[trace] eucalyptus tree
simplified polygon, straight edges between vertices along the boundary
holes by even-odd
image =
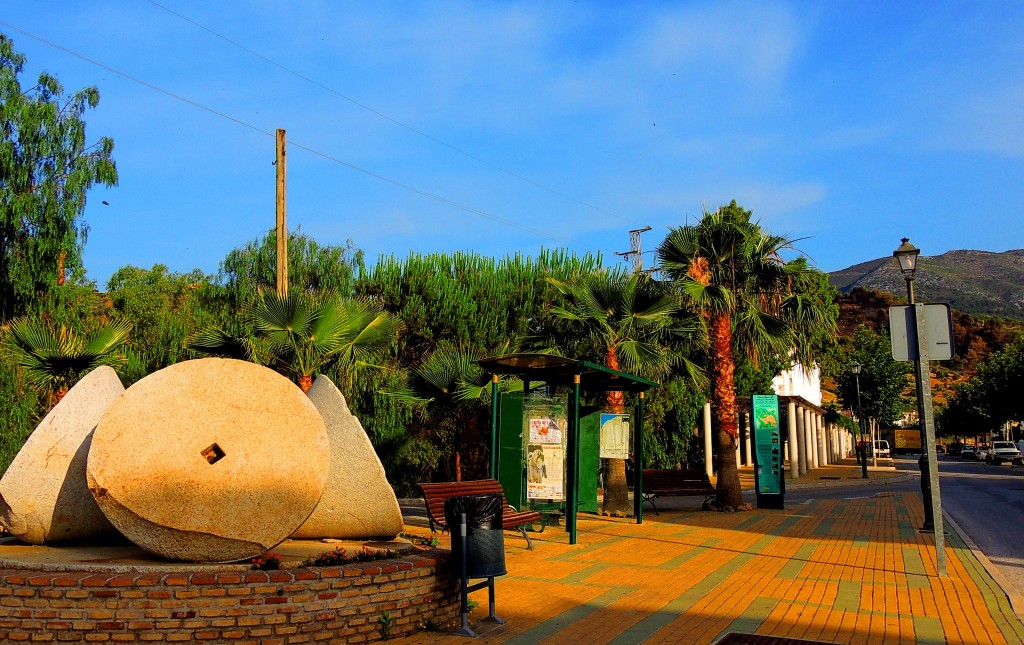
[[[596,360],[607,367],[645,377],[656,378],[667,375],[678,366],[695,378],[700,379],[700,369],[681,352],[673,337],[695,331],[695,327],[683,328],[678,323],[679,300],[671,290],[642,273],[629,273],[619,270],[603,270],[574,275],[568,280],[547,279],[565,298],[564,303],[552,309],[553,314],[573,324],[574,333],[594,348]],[[625,459],[605,459],[605,488],[602,512],[608,514],[626,514],[631,512],[625,475]],[[624,413],[625,397],[622,391],[607,392],[607,404],[612,413]]]
[[[701,315],[707,323],[709,345],[707,363],[711,387],[713,441],[718,460],[718,501],[723,507],[744,508],[735,455],[738,435],[735,376],[737,356],[747,357],[755,366],[769,356],[788,361],[793,357],[807,365],[812,363],[816,343],[807,340],[815,332],[834,338],[836,322],[817,299],[806,295],[813,277],[812,270],[805,262],[786,262],[782,253],[793,248],[793,242],[784,236],[770,234],[751,218],[752,213],[733,202],[712,212],[706,210],[696,224],[671,229],[657,251],[661,267],[681,290],[688,306]]]
[[[66,271],[79,270],[88,228],[82,217],[88,190],[96,184],[114,186],[117,182],[117,171],[112,155],[114,142],[105,136],[92,144],[87,143],[84,114],[99,103],[99,91],[91,86],[67,96],[56,77],[43,72],[32,87],[23,87],[19,79],[26,61],[25,56],[14,50],[12,41],[0,33],[0,322],[12,317],[43,310],[53,287],[63,284]]]

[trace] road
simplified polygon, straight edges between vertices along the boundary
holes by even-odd
[[[1024,484],[1024,466],[1005,464],[998,466],[939,455],[941,497],[944,510],[968,535],[1002,575],[1001,585],[1008,583],[1007,593],[1024,599]],[[861,497],[888,490],[913,491],[920,492],[920,480],[916,475],[913,480],[894,484],[795,490],[786,494],[787,502],[796,503],[809,498],[838,498]],[[893,459],[897,469],[918,475],[917,455]],[[1024,606],[1014,606],[1018,612],[1024,612]]]

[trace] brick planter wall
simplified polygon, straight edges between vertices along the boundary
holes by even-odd
[[[241,570],[214,572],[143,572],[115,573],[0,570],[0,641],[131,642],[202,641],[243,643],[368,642],[382,639],[380,618],[385,610],[394,620],[390,636],[411,634],[429,621],[439,624],[452,620],[458,614],[458,580],[447,570],[448,551],[435,550],[398,559],[331,567],[271,571]]]

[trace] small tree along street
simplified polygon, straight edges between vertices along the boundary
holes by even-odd
[[[892,357],[890,339],[885,335],[863,328],[856,333],[852,344],[848,346],[842,362],[843,368],[838,369],[834,377],[837,384],[839,398],[845,408],[852,409],[867,419],[873,419],[883,426],[889,427],[902,417],[906,404],[903,395],[909,381],[907,364],[895,361]],[[857,381],[850,367],[855,361],[861,365],[859,379],[861,411],[857,411]]]

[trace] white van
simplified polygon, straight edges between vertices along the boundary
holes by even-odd
[[[891,458],[891,454],[889,445],[887,440],[876,440],[874,443],[875,452],[878,458]]]

